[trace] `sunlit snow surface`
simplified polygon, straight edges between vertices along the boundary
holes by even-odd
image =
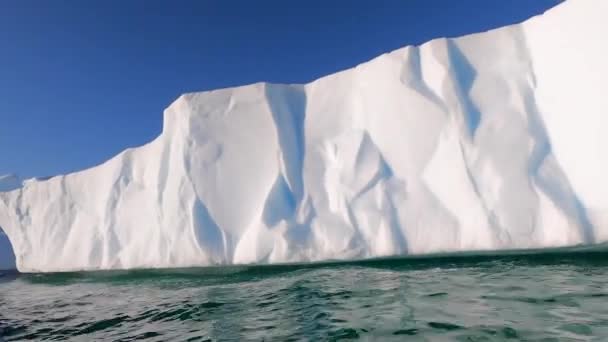
[[[0,225],[11,238],[20,271],[46,271],[223,264],[295,262],[437,252],[551,247],[608,241],[608,154],[604,152],[608,144],[608,97],[605,90],[608,77],[608,0],[571,0],[522,24],[455,39],[437,39],[418,47],[405,47],[353,68],[304,85],[259,84],[180,96],[165,112],[163,133],[148,145],[128,150],[96,168],[43,181],[30,181],[20,190],[0,194]]]

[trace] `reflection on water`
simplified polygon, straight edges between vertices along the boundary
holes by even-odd
[[[375,260],[361,262],[306,265],[95,272],[25,275],[9,274],[0,278],[0,336],[7,340],[49,339],[130,341],[144,339],[155,341],[177,340],[181,341],[342,340],[446,340],[469,341],[518,340],[608,340],[608,252],[558,253],[552,254],[455,257]]]

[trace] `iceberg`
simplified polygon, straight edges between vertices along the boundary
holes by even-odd
[[[24,272],[299,262],[447,252],[537,248],[595,244],[608,241],[608,133],[608,97],[605,93],[608,76],[608,0],[570,0],[522,23],[464,37],[435,39],[420,46],[410,46],[382,55],[366,63],[303,85],[258,84],[182,95],[164,111],[162,133],[150,143],[123,152],[97,167],[44,180],[31,180],[16,190],[0,193],[0,223],[14,248],[17,268]]]
[[[14,253],[12,247],[8,238],[4,232],[0,225],[0,270],[16,269]],[[11,191],[20,188],[22,185],[21,181],[19,177],[13,174],[9,174],[7,175],[0,175],[0,192]]]

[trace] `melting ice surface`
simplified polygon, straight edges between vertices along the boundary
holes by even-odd
[[[555,247],[608,241],[608,154],[604,153],[608,142],[608,97],[605,92],[608,75],[608,2],[601,0],[570,0],[524,23],[454,39],[437,39],[417,47],[404,47],[356,67],[303,85],[258,84],[181,96],[165,110],[163,133],[147,145],[127,150],[98,167],[46,180],[27,182],[22,189],[0,194],[0,222],[15,249],[17,268],[22,271],[49,271],[251,263],[298,262],[440,252]]]

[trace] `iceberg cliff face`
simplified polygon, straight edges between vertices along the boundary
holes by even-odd
[[[5,234],[1,226],[0,227],[0,270],[14,269],[16,267],[14,253],[12,247],[8,238]],[[18,176],[11,174],[7,175],[0,175],[0,192],[11,191],[20,188],[22,185],[21,181]]]
[[[608,75],[608,2],[601,0],[571,0],[525,23],[455,39],[437,39],[423,45],[400,49],[353,68],[304,85],[260,84],[181,96],[165,111],[163,134],[147,145],[126,151],[96,168],[43,181],[29,181],[22,189],[0,194],[0,223],[12,241],[20,271],[41,271],[310,261],[452,251],[550,247],[604,242],[608,240],[608,154],[603,152],[608,145],[608,97],[605,92]]]

